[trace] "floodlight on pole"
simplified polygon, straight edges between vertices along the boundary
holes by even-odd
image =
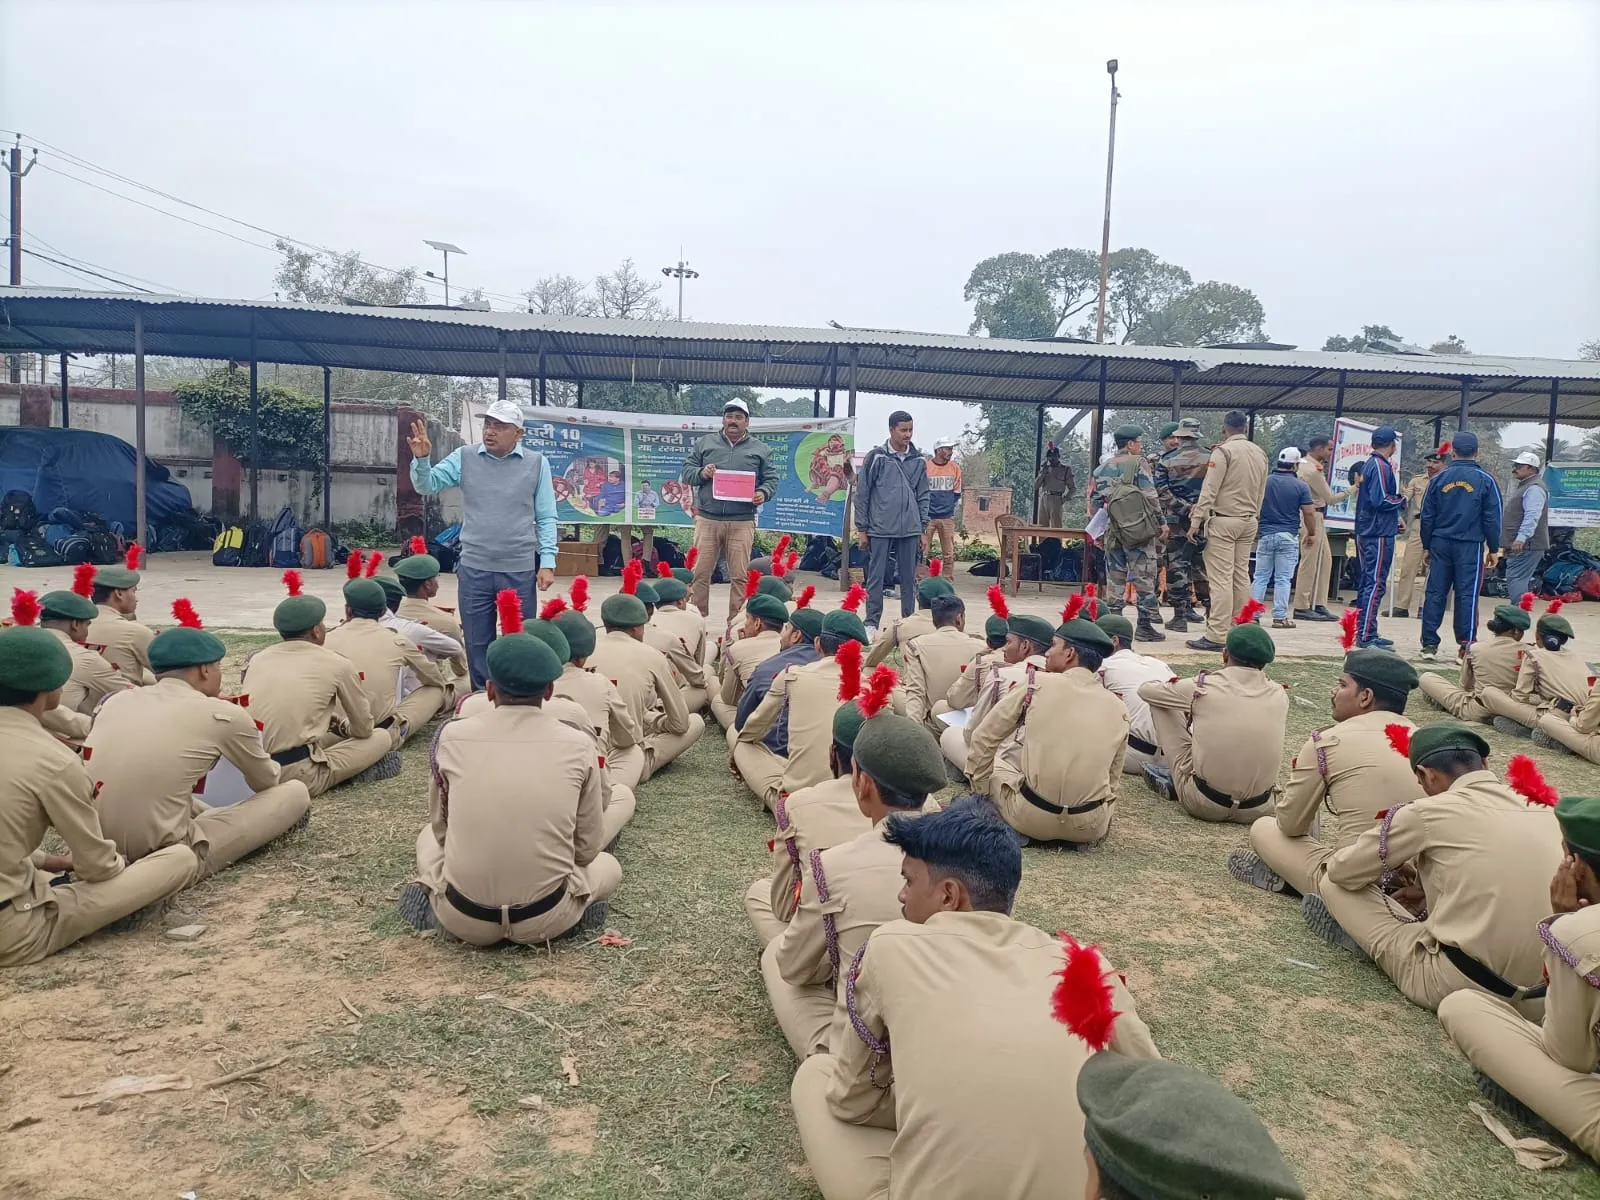
[[[1105,337],[1108,295],[1110,223],[1117,106],[1120,95],[1116,83],[1118,60],[1112,59],[1107,61],[1106,68],[1111,78],[1110,93],[1110,124],[1108,142],[1108,159],[1106,177],[1105,200],[1100,269],[1096,342],[1103,343]]]
[[[668,277],[675,277],[678,282],[678,300],[677,313],[679,322],[683,320],[684,288],[685,279],[699,278],[699,273],[689,267],[688,263],[683,258],[683,252],[680,247],[680,259],[674,266],[661,268],[662,274]]]
[[[449,279],[448,266],[450,254],[465,255],[465,251],[451,243],[427,239],[423,239],[427,245],[443,254],[443,270],[444,304],[449,307]],[[431,271],[425,271],[426,276],[430,278],[439,278]]]

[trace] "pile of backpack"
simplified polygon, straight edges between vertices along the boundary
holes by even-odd
[[[319,569],[331,567],[347,558],[349,552],[340,549],[336,536],[318,526],[302,530],[291,507],[285,505],[272,521],[243,522],[224,526],[212,541],[212,564],[221,567],[258,567]]]
[[[60,507],[43,516],[36,510],[29,491],[14,489],[0,497],[0,553],[9,565],[29,567],[51,567],[89,563],[107,565],[120,562],[125,554],[125,532],[119,523],[109,523],[98,514]]]

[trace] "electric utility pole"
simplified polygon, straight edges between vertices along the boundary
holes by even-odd
[[[22,180],[32,169],[37,159],[36,148],[25,169],[22,165],[21,138],[18,133],[15,145],[11,148],[7,167],[10,184],[10,213],[9,236],[10,266],[9,282],[12,287],[20,287],[22,283]],[[14,354],[9,357],[9,380],[13,383],[21,383],[21,356]]]
[[[1120,95],[1116,85],[1117,59],[1107,61],[1107,71],[1111,78],[1110,87],[1110,119],[1103,228],[1100,261],[1100,274],[1096,342],[1103,343],[1105,339],[1108,293],[1109,255],[1112,185],[1112,178],[1114,159],[1117,103]]]

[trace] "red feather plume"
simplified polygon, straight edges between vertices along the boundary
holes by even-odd
[[[1384,731],[1391,747],[1398,753],[1409,760],[1409,750],[1411,737],[1413,732],[1411,727],[1397,723],[1385,724]]]
[[[1240,625],[1253,622],[1261,613],[1265,612],[1267,607],[1264,602],[1251,598],[1246,601],[1234,618],[1233,625]]]
[[[86,598],[92,596],[97,568],[93,563],[82,563],[74,567],[71,589],[74,593]]]
[[[135,541],[127,547],[125,558],[125,567],[130,570],[139,570],[142,557],[145,549]]]
[[[1447,456],[1451,453],[1452,447],[1452,443],[1448,441],[1441,443],[1438,449],[1438,453],[1442,456]]]
[[[383,561],[382,553],[374,549],[369,555],[364,566],[364,577],[369,578],[375,577]]]
[[[800,558],[799,552],[791,550],[786,556],[785,561],[786,571],[792,575],[799,562]]]
[[[758,594],[761,572],[752,568],[747,574],[744,590],[744,598],[748,600],[753,598]]]
[[[1084,606],[1085,598],[1083,594],[1079,593],[1071,595],[1061,613],[1062,624],[1078,618]]]
[[[568,606],[566,600],[558,596],[551,599],[542,606],[537,617],[542,621],[550,621],[566,610]]]
[[[899,679],[897,672],[885,664],[877,667],[869,678],[866,690],[858,699],[857,703],[863,715],[870,719],[885,709],[889,704],[891,694]]]
[[[1552,807],[1556,805],[1560,798],[1559,793],[1543,777],[1535,761],[1527,755],[1514,755],[1507,762],[1507,781],[1511,788],[1523,796],[1528,803]]]
[[[1065,965],[1055,974],[1060,978],[1052,997],[1052,1016],[1096,1051],[1104,1050],[1110,1042],[1115,1019],[1121,1014],[1114,1009],[1114,995],[1096,946],[1083,946],[1065,931],[1057,933],[1065,947]]]
[[[495,601],[499,620],[500,634],[504,635],[522,632],[523,620],[522,606],[519,594],[513,589],[507,588],[496,593]]]
[[[299,570],[291,568],[284,571],[281,578],[290,597],[296,597],[302,594],[303,578]]]
[[[1083,590],[1087,600],[1088,617],[1092,621],[1097,619],[1099,610],[1098,595],[1098,589],[1095,583],[1091,582],[1086,584]]]
[[[860,584],[852,584],[846,593],[841,603],[841,610],[855,614],[867,596],[867,589]]]
[[[352,580],[360,577],[362,566],[362,552],[358,549],[352,549],[347,560],[347,578]]]
[[[578,612],[586,611],[589,595],[589,581],[587,576],[581,575],[574,579],[569,592],[569,598],[572,609]]]
[[[1002,587],[997,584],[989,587],[986,593],[989,605],[993,614],[1006,620],[1009,616],[1009,607]]]
[[[811,585],[807,585],[797,596],[795,600],[795,609],[808,608],[816,592],[815,587]]]
[[[862,648],[859,642],[852,638],[845,641],[834,656],[840,668],[841,675],[838,699],[844,703],[856,698],[861,689]]]
[[[181,627],[200,629],[203,625],[200,617],[189,599],[181,597],[173,601],[172,608],[173,616]]]
[[[37,592],[14,588],[11,604],[11,611],[14,624],[21,626],[36,625],[41,612]]]
[[[663,560],[658,562],[656,574],[658,578],[665,579],[672,578],[672,568],[669,562]]]
[[[1517,603],[1519,608],[1527,612],[1531,612],[1537,597],[1532,591],[1522,593]]]
[[[931,577],[938,577],[942,575],[944,566],[943,560],[937,556],[929,559],[928,568],[928,572]]]
[[[622,573],[621,594],[632,595],[636,594],[638,585],[643,575],[643,565],[641,561],[636,559],[631,559],[624,567]]]
[[[792,542],[792,537],[788,534],[782,534],[774,547],[772,554],[774,562],[783,559]]]
[[[1544,615],[1548,616],[1557,614],[1561,611],[1564,605],[1564,601],[1559,598],[1551,601],[1547,607]]]
[[[774,555],[772,559],[772,574],[774,577],[781,578],[785,577],[788,571],[787,561],[781,556]]]
[[[407,544],[407,549],[411,555],[422,555],[427,553],[427,547],[425,539],[419,535],[414,535],[409,540]]]
[[[1357,639],[1357,627],[1359,619],[1359,612],[1353,608],[1347,608],[1340,618],[1340,622],[1342,630],[1340,640],[1342,648],[1348,651],[1353,648]]]
[[[685,565],[687,569],[693,570],[698,560],[698,547],[692,545],[685,556]]]

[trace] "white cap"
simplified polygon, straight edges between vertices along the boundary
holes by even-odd
[[[1541,465],[1541,460],[1539,455],[1532,451],[1523,451],[1513,460],[1516,465],[1523,465],[1532,467],[1538,469]]]
[[[742,398],[732,398],[725,403],[722,410],[724,413],[731,409],[738,410],[748,416],[750,411],[747,403]]]
[[[934,441],[933,448],[936,450],[940,448],[948,448],[953,449],[958,446],[958,440],[947,437]]]
[[[485,411],[485,416],[500,422],[522,426],[524,421],[523,409],[517,402],[507,399],[497,399],[488,405]]]
[[[1277,462],[1281,465],[1291,465],[1298,464],[1302,457],[1301,452],[1295,447],[1291,446],[1283,449],[1278,453]]]

